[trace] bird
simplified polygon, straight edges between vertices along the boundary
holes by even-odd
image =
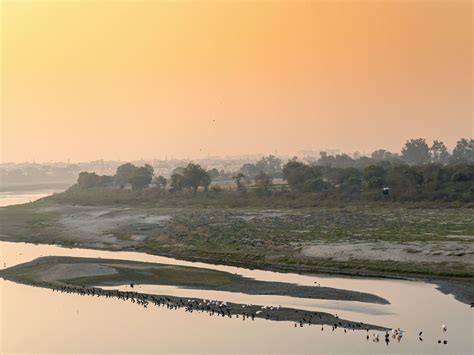
[[[446,332],[447,331],[447,327],[444,323],[442,326],[443,331]]]
[[[419,337],[421,337],[421,336],[423,332],[424,331],[420,331],[419,333]]]

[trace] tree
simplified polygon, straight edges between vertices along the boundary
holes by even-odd
[[[281,163],[282,163],[280,159],[272,155],[267,156],[269,157],[262,157],[255,165],[255,166],[258,171],[262,171],[269,175],[273,177],[277,176],[281,174]]]
[[[427,165],[423,166],[420,172],[423,176],[423,182],[422,186],[424,190],[429,192],[436,191],[442,188],[442,184],[448,180],[446,171],[441,164],[437,163],[427,164]]]
[[[431,158],[432,162],[436,163],[440,163],[443,164],[447,162],[449,157],[449,153],[446,147],[443,142],[436,140],[434,140],[432,145],[430,148]]]
[[[211,176],[205,171],[203,170],[201,177],[200,184],[200,185],[204,187],[204,191],[207,192],[209,188],[210,183],[211,185],[212,180]]]
[[[178,167],[174,168],[171,174],[173,175],[174,174],[178,174],[183,175],[184,173],[185,168],[183,167]]]
[[[97,187],[99,184],[100,177],[95,173],[83,172],[82,171],[79,175],[77,182],[78,187],[82,189],[87,189]]]
[[[129,180],[129,182],[132,186],[132,190],[136,191],[137,190],[142,190],[149,187],[150,182],[151,184],[152,178],[152,174],[148,168],[144,167],[140,167],[135,170]]]
[[[375,160],[380,161],[390,160],[399,159],[399,155],[383,149],[380,149],[375,151],[371,154],[371,158]]]
[[[145,164],[144,166],[145,170],[146,168],[150,173],[152,177],[154,173],[154,168],[149,164]]]
[[[167,179],[162,176],[158,176],[156,179],[156,183],[159,188],[163,190],[166,188],[167,184]]]
[[[199,164],[189,163],[187,167],[183,170],[183,186],[191,188],[195,192],[197,192],[199,186],[203,186],[206,192],[211,182],[211,177]]]
[[[420,187],[423,182],[423,175],[413,167],[405,165],[393,167],[387,172],[387,180],[388,186],[394,193],[396,195],[400,197],[407,197],[414,196],[418,191]]]
[[[328,189],[328,183],[324,181],[321,177],[317,177],[319,178],[313,178],[304,182],[304,191],[309,192],[320,192],[324,191]]]
[[[328,153],[324,151],[321,151],[320,153],[320,157],[318,160],[318,164],[324,166],[331,166],[334,164],[335,160],[334,156],[328,155]]]
[[[112,185],[114,181],[114,180],[113,176],[105,175],[100,175],[99,177],[98,186],[103,187],[107,187],[105,186]]]
[[[321,172],[320,167],[311,167],[306,164],[299,162],[294,158],[288,161],[283,167],[282,173],[283,177],[288,183],[291,188],[297,190],[302,190],[306,181],[316,178],[321,177]]]
[[[174,189],[180,191],[184,186],[184,180],[182,175],[177,173],[171,175],[171,181],[170,186]]]
[[[330,181],[335,185],[341,185],[345,184],[347,180],[354,176],[361,180],[362,176],[362,172],[355,168],[350,167],[352,168],[327,168],[326,173],[326,175],[329,181]]]
[[[277,177],[281,176],[282,170],[281,165],[282,163],[280,159],[270,154],[268,157],[263,156],[261,159],[254,164],[248,163],[243,164],[240,170],[241,173],[249,177],[254,177],[261,171],[265,172],[268,175],[272,177]]]
[[[262,171],[260,171],[255,177],[255,182],[258,188],[262,189],[264,191],[268,191],[273,179],[267,174]]]
[[[381,149],[374,151],[371,155],[371,157],[375,160],[384,160],[386,159],[386,155],[387,151],[383,149]]]
[[[255,177],[256,174],[258,174],[258,170],[254,164],[249,163],[244,163],[240,169],[240,172],[246,176],[251,177]]]
[[[137,168],[136,166],[130,163],[126,163],[119,166],[116,171],[115,178],[116,183],[122,188],[128,183],[130,179],[133,175]]]
[[[474,166],[472,165],[468,165],[466,166],[456,166],[456,169],[453,174],[451,178],[452,182],[469,182],[473,183],[474,181]]]
[[[406,142],[405,146],[402,149],[402,156],[405,162],[411,165],[422,165],[430,162],[430,150],[424,138],[419,138],[417,139],[412,139]]]
[[[453,162],[459,162],[474,163],[474,141],[473,139],[467,140],[469,139],[462,138],[457,142],[456,146],[453,151],[452,158]]]
[[[243,189],[243,186],[242,179],[246,176],[240,172],[238,172],[238,173],[232,176],[232,178],[236,184],[237,186],[237,190],[239,190],[239,191]]]
[[[384,186],[385,184],[385,180],[386,172],[384,168],[382,166],[378,165],[372,165],[366,168],[365,167],[363,174],[364,174],[364,178],[367,183],[368,188],[380,188]]]
[[[215,168],[212,169],[207,171],[207,172],[212,179],[217,179],[215,178],[219,177],[219,173],[220,174],[218,170]]]
[[[342,190],[348,193],[353,194],[360,193],[362,189],[362,180],[360,176],[358,175],[351,175],[346,179],[344,180],[340,187]]]

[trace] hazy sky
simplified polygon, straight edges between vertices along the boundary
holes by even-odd
[[[406,139],[413,137],[440,138],[451,148],[459,137],[473,137],[472,94],[472,5],[470,1],[307,1],[119,1],[97,0],[3,1],[1,6],[2,56],[1,159],[5,161],[123,159],[181,157],[197,158],[212,155],[232,155],[252,153],[293,153],[303,149],[338,148],[344,151],[370,151],[381,148],[398,151]]]

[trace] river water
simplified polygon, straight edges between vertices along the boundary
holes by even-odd
[[[35,201],[39,199],[60,191],[60,189],[53,187],[49,188],[41,188],[25,190],[21,191],[13,190],[0,190],[0,207],[27,203]]]
[[[432,284],[412,281],[296,275],[190,262],[133,252],[114,252],[80,249],[71,249],[55,246],[0,242],[0,268],[8,267],[47,255],[97,257],[196,266],[226,271],[266,281],[278,281],[313,286],[315,281],[324,286],[374,293],[389,300],[390,305],[377,305],[358,302],[320,300],[275,296],[255,296],[236,293],[207,291],[148,285],[138,285],[134,291],[189,297],[197,297],[225,301],[266,305],[277,305],[336,313],[342,318],[404,329],[404,335],[400,343],[393,339],[386,345],[381,334],[381,342],[366,340],[367,332],[333,330],[329,327],[314,326],[296,327],[290,322],[277,322],[260,319],[253,321],[232,318],[210,317],[206,314],[153,307],[145,308],[119,300],[66,294],[0,280],[0,353],[181,353],[354,353],[471,354],[473,349],[473,334],[474,314],[472,308],[455,300],[453,296],[443,294]],[[449,326],[446,334],[442,330],[442,324]],[[438,344],[438,340],[447,340],[447,344]],[[422,341],[417,336],[423,330]],[[129,290],[125,284],[120,289]]]

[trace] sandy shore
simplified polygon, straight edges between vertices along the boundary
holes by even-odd
[[[131,302],[146,308],[150,306],[162,306],[171,309],[183,308],[188,312],[204,312],[212,316],[249,319],[247,320],[252,321],[257,318],[273,321],[285,321],[294,322],[295,326],[315,325],[328,326],[334,329],[339,327],[348,330],[371,331],[385,331],[390,329],[382,326],[343,319],[329,313],[308,311],[299,309],[282,307],[272,307],[263,305],[241,304],[216,300],[208,300],[200,298],[185,298],[181,297],[105,289],[87,284],[87,282],[97,281],[96,277],[105,277],[110,278],[117,274],[116,267],[125,268],[128,263],[127,269],[138,269],[142,272],[150,269],[150,265],[156,265],[151,268],[162,268],[161,264],[131,263],[114,260],[81,260],[82,258],[43,257],[31,262],[0,271],[0,277],[15,282],[38,287],[49,288],[56,292],[73,293],[85,296],[112,297]],[[87,280],[86,285],[79,285],[71,284],[69,280],[79,281],[83,282]],[[320,293],[328,293],[324,288],[320,288]],[[110,284],[103,280],[102,284]],[[173,269],[173,273],[179,272]],[[132,282],[129,278],[126,282]]]
[[[174,265],[149,263],[120,260],[72,257],[62,257],[50,256],[41,258],[0,271],[0,276],[9,279],[30,283],[43,282],[57,285],[80,286],[116,286],[130,284],[140,284],[173,286],[184,288],[242,293],[253,295],[271,295],[318,299],[353,301],[368,303],[389,304],[386,299],[373,294],[329,287],[311,286],[306,286],[280,282],[273,282],[261,281],[222,271],[203,268]]]

